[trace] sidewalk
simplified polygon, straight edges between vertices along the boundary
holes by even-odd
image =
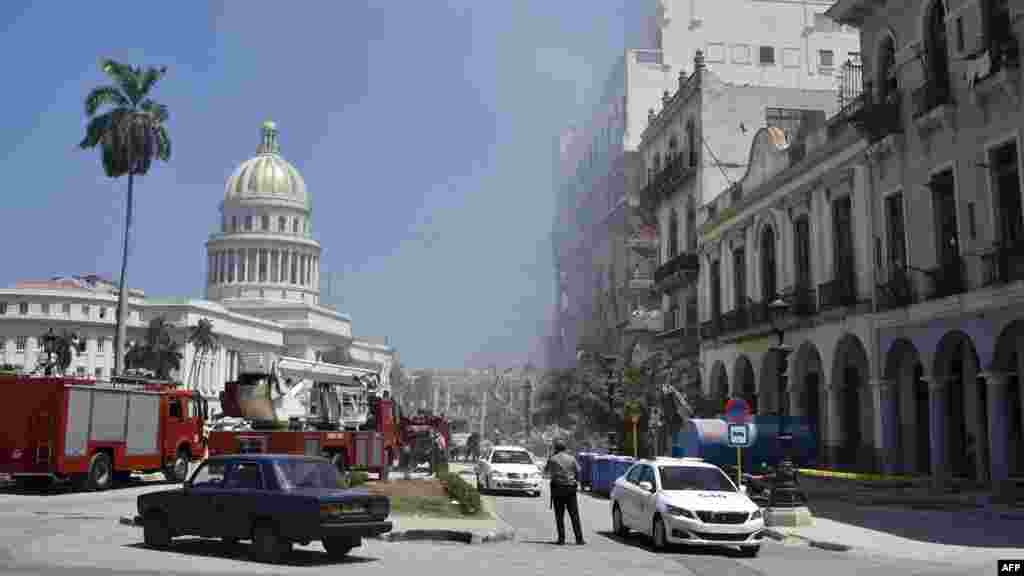
[[[772,529],[775,537],[801,540],[821,548],[892,557],[948,563],[956,566],[991,564],[998,558],[1024,557],[1024,509],[992,503],[989,495],[981,492],[938,493],[922,482],[864,481],[801,475],[800,485],[808,497],[808,504],[814,517],[812,526],[801,527],[776,527]]]

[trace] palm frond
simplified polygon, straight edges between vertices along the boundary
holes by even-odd
[[[89,149],[93,148],[100,143],[107,131],[111,129],[115,121],[124,110],[116,109],[102,115],[94,117],[88,123],[85,136],[78,146],[82,149]]]
[[[156,147],[156,157],[164,162],[169,162],[171,155],[171,141],[165,127],[162,125],[155,127],[157,149]]]
[[[167,73],[167,66],[162,66],[160,67],[148,67],[141,75],[140,91],[142,96],[147,95],[154,85]]]
[[[107,58],[100,60],[100,69],[115,81],[133,105],[137,105],[141,100],[144,95],[141,90],[141,80],[139,76],[141,71],[130,66]]]
[[[169,110],[167,106],[159,103],[149,98],[145,98],[139,106],[139,109],[150,114],[154,119],[154,124],[157,125],[165,123],[169,117]]]
[[[110,85],[96,87],[88,94],[85,100],[85,112],[88,117],[94,116],[99,109],[106,105],[117,107],[130,107],[131,103],[122,91],[118,87]]]

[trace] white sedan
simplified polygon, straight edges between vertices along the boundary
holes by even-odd
[[[525,492],[538,497],[541,491],[542,475],[532,454],[524,448],[516,446],[497,446],[492,449],[478,462],[476,470],[477,485],[482,492],[489,491],[508,491]]]
[[[638,462],[615,482],[610,495],[613,529],[618,536],[626,536],[632,529],[651,537],[655,548],[662,549],[668,544],[684,544],[738,547],[744,555],[751,557],[758,555],[763,537],[764,522],[762,510],[717,466],[695,459],[660,458]]]

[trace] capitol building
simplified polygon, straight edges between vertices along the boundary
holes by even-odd
[[[296,413],[304,411],[312,382],[352,383],[354,377],[375,373],[383,396],[390,396],[389,374],[396,354],[387,344],[353,338],[351,317],[320,302],[320,261],[322,249],[312,232],[311,196],[300,173],[281,156],[276,125],[265,122],[256,155],[239,165],[229,177],[221,206],[221,229],[208,237],[206,299],[180,298],[149,298],[140,290],[129,291],[128,341],[142,341],[148,321],[161,315],[171,326],[183,356],[176,380],[188,380],[195,361],[195,371],[188,383],[209,399],[213,413],[219,411],[218,394],[251,357],[273,364],[292,385],[288,396]],[[85,351],[74,356],[69,373],[101,379],[109,378],[114,362],[113,338],[116,327],[117,286],[93,274],[36,281],[22,281],[0,292],[0,364],[31,372],[38,365],[42,335],[52,328],[55,332],[74,331],[85,341]],[[211,321],[219,344],[216,352],[198,354],[187,341],[189,332],[203,318]]]

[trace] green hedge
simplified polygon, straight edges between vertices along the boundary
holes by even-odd
[[[482,507],[480,495],[476,488],[464,480],[457,474],[446,473],[443,475],[438,475],[446,490],[449,496],[458,502],[461,512],[465,515],[470,515],[478,513]]]

